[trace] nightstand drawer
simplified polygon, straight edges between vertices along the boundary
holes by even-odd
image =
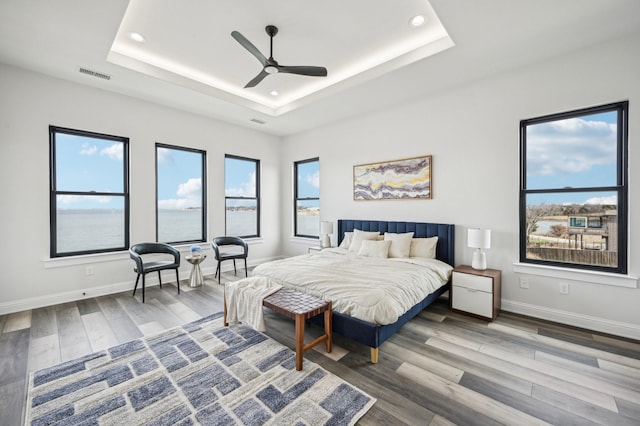
[[[483,292],[492,293],[493,289],[493,278],[489,277],[473,275],[454,271],[453,276],[452,282],[453,286],[464,287],[468,289],[481,291]]]
[[[492,301],[493,297],[492,293],[469,288],[465,287],[461,287],[454,284],[452,287],[452,308],[455,309],[475,314],[483,317],[492,318],[493,316],[493,305]],[[463,276],[466,274],[458,274]]]

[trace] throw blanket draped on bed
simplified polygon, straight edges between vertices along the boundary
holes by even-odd
[[[246,324],[259,331],[266,332],[262,305],[264,298],[274,293],[283,287],[267,278],[247,278],[234,282],[226,283],[225,287],[226,317],[227,322],[231,324],[241,322]]]
[[[382,325],[392,324],[409,309],[448,281],[452,270],[451,266],[436,259],[418,258],[393,258],[383,259],[358,256],[343,249],[335,248],[323,250],[317,254],[302,255],[258,265],[254,270],[254,276],[261,276],[270,278],[281,285],[331,301],[335,311],[369,322]]]

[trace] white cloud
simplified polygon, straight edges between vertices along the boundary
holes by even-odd
[[[102,150],[101,149],[100,155],[105,155],[112,159],[121,160],[123,159],[123,144],[121,143],[116,143]]]
[[[616,139],[618,126],[601,121],[589,121],[578,118],[572,118],[552,122],[529,126],[527,137],[527,174],[532,175],[551,175],[559,173],[569,173],[584,172],[600,165],[615,165],[617,148]]]
[[[157,205],[161,209],[183,209],[191,207],[201,207],[202,182],[200,178],[190,178],[187,182],[180,184],[176,193],[179,198],[159,200]]]
[[[89,156],[94,155],[97,151],[97,146],[93,145],[90,145],[86,142],[82,144],[82,147],[80,151],[80,155],[85,155]]]
[[[234,196],[238,197],[242,196],[251,197],[255,197],[256,193],[256,189],[255,185],[256,179],[256,173],[252,172],[249,177],[247,181],[242,183],[239,187],[235,187],[227,188],[225,192],[227,196]]]
[[[202,184],[200,178],[190,178],[187,182],[180,184],[178,188],[177,195],[184,198],[199,198],[202,191]]]
[[[617,205],[617,198],[616,194],[611,196],[605,197],[594,197],[587,200],[586,200],[584,204],[603,205]]]
[[[305,181],[313,186],[313,187],[318,188],[319,188],[320,185],[319,180],[319,171],[317,172],[313,173],[315,174],[305,176]]]
[[[159,164],[165,164],[169,163],[170,164],[174,162],[172,154],[172,150],[165,148],[158,148],[157,151],[157,159]]]

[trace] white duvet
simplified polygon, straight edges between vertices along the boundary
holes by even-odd
[[[418,258],[392,258],[384,259],[359,256],[344,249],[332,248],[314,254],[302,255],[262,264],[254,269],[253,275],[267,277],[284,286],[332,301],[333,310],[368,322],[383,325],[394,323],[403,314],[416,304],[448,281],[452,270],[451,266],[436,259]]]

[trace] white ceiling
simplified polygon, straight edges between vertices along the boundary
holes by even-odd
[[[276,135],[288,135],[362,113],[437,92],[592,45],[640,31],[640,0],[401,0],[324,0],[320,2],[302,2],[298,0],[195,0],[187,2],[176,0],[0,0],[0,62],[193,112]],[[282,65],[326,66],[328,77],[311,77],[288,74],[269,75],[253,89],[242,87],[262,70],[262,64],[229,35],[236,29],[268,58],[270,40],[263,27],[274,24],[280,29],[273,42],[274,57]],[[78,72],[81,67],[111,76],[108,81]],[[417,14],[426,15],[425,25],[415,28],[408,21]],[[130,40],[131,31],[145,35],[144,44]],[[256,125],[252,118],[265,122]]]

